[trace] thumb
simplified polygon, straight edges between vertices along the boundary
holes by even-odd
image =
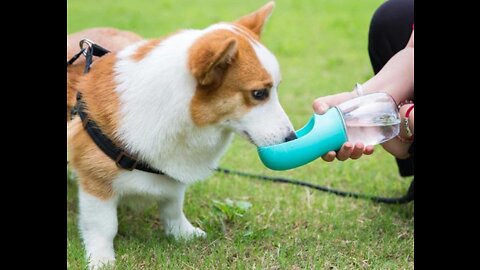
[[[321,98],[319,98],[315,99],[312,105],[314,112],[320,115],[326,113],[326,112],[330,107],[330,105],[329,104],[325,102],[325,98],[323,97]]]
[[[335,106],[345,101],[354,97],[352,93],[350,92],[344,92],[338,94],[321,97],[315,99],[312,105],[314,111],[318,114],[324,114],[330,107]]]

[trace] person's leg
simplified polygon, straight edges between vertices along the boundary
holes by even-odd
[[[372,18],[369,31],[368,49],[371,63],[376,75],[392,56],[405,47],[410,37],[412,31],[412,27],[414,23],[414,0],[389,0],[385,2],[377,9]]]

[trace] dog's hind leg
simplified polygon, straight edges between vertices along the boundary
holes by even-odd
[[[81,186],[79,189],[79,206],[80,210],[79,219],[79,226],[86,250],[87,260],[89,260],[89,269],[96,269],[102,266],[110,263],[114,264],[115,258],[113,244],[113,240],[117,232],[118,227],[117,214],[117,210],[118,196],[114,196],[106,200],[102,200],[83,191]]]
[[[160,212],[160,217],[163,223],[166,235],[173,236],[177,239],[190,239],[194,237],[205,237],[206,233],[200,229],[195,227],[188,221],[183,212],[183,206],[184,196],[186,185],[180,182],[176,182],[175,187],[172,191],[173,191],[170,196],[162,198],[159,204]]]

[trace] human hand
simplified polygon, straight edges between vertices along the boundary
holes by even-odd
[[[329,162],[333,161],[336,158],[341,161],[347,160],[349,158],[354,160],[360,158],[363,154],[368,155],[373,154],[374,148],[372,145],[364,146],[363,143],[359,143],[345,142],[341,148],[338,152],[330,151],[326,154],[322,156],[322,160]],[[349,99],[356,97],[356,94],[349,92],[344,92],[338,94],[322,97],[315,99],[312,105],[315,112],[320,115],[325,113],[331,107],[339,104]]]
[[[402,141],[397,137],[394,138],[381,144],[384,149],[388,152],[395,157],[399,159],[406,159],[410,156],[409,151],[408,153],[411,143],[412,142],[406,142]]]

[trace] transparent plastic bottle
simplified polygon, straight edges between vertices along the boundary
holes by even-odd
[[[367,145],[375,145],[390,140],[399,134],[401,122],[396,104],[392,97],[385,93],[374,93],[361,96],[341,103],[337,107],[341,112],[345,123],[348,140],[352,143],[361,142]]]

